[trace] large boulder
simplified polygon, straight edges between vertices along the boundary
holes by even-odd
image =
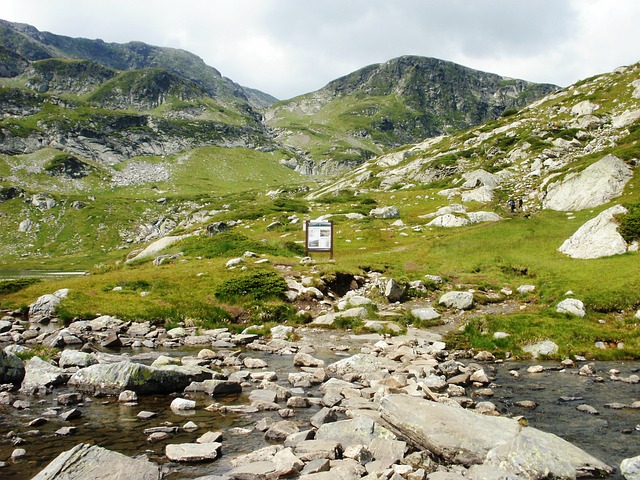
[[[629,248],[627,243],[618,231],[618,225],[615,219],[616,215],[623,214],[628,212],[626,208],[620,205],[616,205],[602,212],[594,218],[588,221],[584,224],[568,239],[557,250],[573,258],[584,259],[590,259],[622,254],[627,252]]]
[[[34,356],[25,363],[25,373],[21,388],[21,392],[32,395],[35,394],[46,394],[50,388],[66,383],[69,377],[62,368],[51,364],[43,360],[39,356]]]
[[[348,375],[357,374],[365,377],[369,375],[384,372],[388,373],[380,359],[366,354],[357,354],[340,360],[327,366],[328,370],[340,377],[344,377]]]
[[[556,310],[559,313],[563,313],[575,316],[584,317],[586,313],[583,302],[577,299],[568,298],[558,303]]]
[[[80,444],[69,450],[64,452],[59,455],[33,478],[33,480],[80,480],[93,479],[112,480],[123,479],[158,480],[162,478],[160,466],[153,463],[144,457],[131,458],[119,453],[111,451],[95,445]]]
[[[377,218],[387,219],[391,219],[400,218],[400,214],[399,209],[395,206],[391,206],[387,207],[382,207],[373,209],[369,212],[369,216]]]
[[[626,480],[640,480],[640,456],[636,456],[636,457],[624,459],[620,465],[620,472]]]
[[[29,313],[28,313],[30,321],[35,322],[42,322],[47,321],[54,316],[55,310],[59,305],[63,299],[67,297],[69,290],[67,289],[61,289],[51,294],[46,294],[41,296],[29,306]]]
[[[543,201],[543,208],[561,211],[573,211],[596,207],[604,204],[621,195],[627,182],[633,177],[633,171],[624,161],[613,155],[607,155],[602,159],[586,168],[582,172],[569,174],[561,181],[555,182],[548,185],[546,195]]]
[[[169,365],[160,368],[132,362],[123,361],[109,364],[97,364],[78,370],[70,379],[68,383],[79,390],[92,394],[105,395],[117,395],[126,390],[132,390],[139,394],[168,393],[184,390],[191,382],[200,381],[211,378],[212,373],[199,367],[193,367]]]
[[[427,226],[432,226],[448,228],[452,228],[464,226],[468,225],[472,222],[468,218],[453,214],[454,213],[448,213],[437,217],[427,224]]]
[[[461,187],[467,189],[472,189],[478,187],[484,186],[494,190],[500,183],[500,179],[498,176],[481,169],[480,169],[465,173],[461,176],[464,178],[465,182]]]
[[[7,353],[3,350],[0,349],[0,384],[12,384],[17,385],[21,384],[25,375],[25,368],[22,360],[12,353]]]
[[[446,293],[441,296],[438,303],[447,307],[452,308],[463,310],[470,309],[473,305],[473,294],[469,292],[456,291],[452,291]]]
[[[383,420],[395,431],[419,448],[426,450],[449,463],[476,466],[492,467],[502,472],[502,478],[537,479],[545,478],[572,479],[579,477],[610,475],[614,470],[608,465],[555,435],[543,432],[534,428],[521,426],[515,419],[482,415],[471,411],[407,395],[388,395],[381,400],[380,412]],[[470,478],[484,478],[476,475]]]

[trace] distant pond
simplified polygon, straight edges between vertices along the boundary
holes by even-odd
[[[0,269],[0,281],[7,280],[12,280],[24,278],[54,279],[67,278],[73,276],[77,276],[86,275],[87,272],[83,271],[64,271],[42,270],[4,270]]]

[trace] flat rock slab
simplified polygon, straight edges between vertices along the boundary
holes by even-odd
[[[138,363],[125,361],[109,364],[96,364],[79,370],[69,379],[69,384],[82,391],[94,394],[118,395],[125,390],[131,390],[140,394],[161,393],[169,393],[182,390],[194,381],[200,381],[211,377],[211,373],[197,367],[187,367],[171,365],[159,368],[153,367]]]
[[[52,462],[35,476],[32,480],[84,480],[88,479],[99,480],[127,480],[131,479],[144,480],[158,480],[162,478],[160,467],[145,458],[131,458],[119,453],[108,450],[98,446],[92,446],[85,444],[80,444],[75,447],[58,455]]]
[[[220,453],[221,447],[221,443],[214,442],[216,443],[196,443],[170,444],[165,447],[165,454],[169,460],[179,462],[195,462],[212,461],[217,459]]]
[[[491,417],[419,398],[402,395],[389,395],[382,399],[380,408],[382,419],[412,443],[452,463],[467,465],[491,465],[523,479],[550,478],[573,479],[577,477],[604,476],[611,474],[613,469],[599,460],[559,437],[533,428],[521,426],[516,420],[500,417]]]

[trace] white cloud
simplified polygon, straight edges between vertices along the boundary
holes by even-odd
[[[640,3],[635,0],[347,0],[185,0],[178,2],[171,0],[114,0],[107,2],[92,0],[3,0],[2,18],[26,23],[62,35],[98,38],[112,42],[143,41],[150,44],[180,48],[193,52],[226,76],[243,85],[257,88],[282,99],[317,89],[334,79],[370,64],[409,54],[435,57],[456,62],[477,69],[528,80],[566,85],[588,76],[639,61],[637,50],[640,32],[635,23],[640,16]]]

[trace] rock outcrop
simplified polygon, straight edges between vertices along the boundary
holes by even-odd
[[[470,478],[479,480],[489,478],[509,478],[532,479],[548,478],[569,479],[586,476],[599,476],[611,474],[614,469],[575,446],[556,436],[533,428],[521,426],[517,420],[500,417],[487,416],[459,408],[405,395],[390,395],[382,398],[380,409],[382,419],[388,424],[390,429],[409,439],[414,444],[451,463],[474,466],[469,471]]]
[[[543,208],[561,211],[567,211],[582,210],[599,206],[604,204],[621,195],[624,188],[633,175],[633,171],[624,161],[613,155],[607,155],[602,159],[586,168],[582,172],[569,174],[561,181],[548,184],[546,196],[543,201]]]
[[[132,390],[139,394],[166,393],[181,391],[194,381],[203,381],[211,378],[211,373],[198,367],[187,367],[170,365],[160,368],[147,366],[142,364],[131,362],[119,362],[110,364],[96,364],[79,370],[68,380],[70,385],[82,391],[97,395],[117,395],[126,390]]]
[[[557,250],[575,259],[588,259],[599,258],[626,253],[630,247],[618,231],[618,225],[615,220],[616,215],[627,213],[627,209],[619,204],[602,212],[597,216],[584,224],[568,239]]]

